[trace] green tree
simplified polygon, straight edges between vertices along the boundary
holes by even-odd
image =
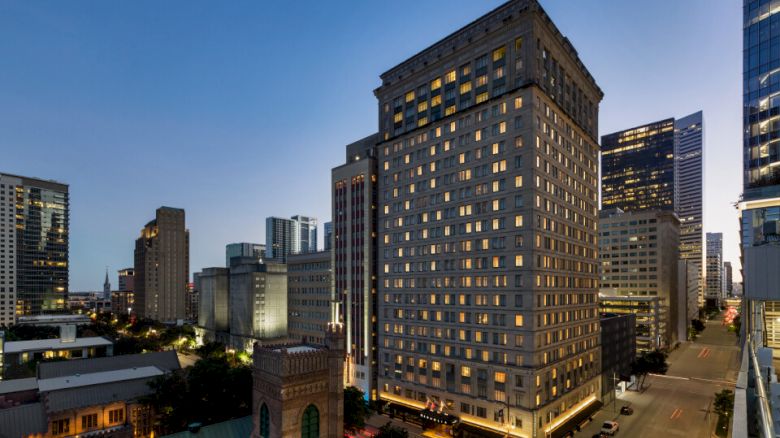
[[[667,355],[659,350],[655,350],[653,351],[644,353],[636,359],[631,365],[631,372],[639,379],[639,390],[641,391],[644,386],[644,382],[648,374],[666,374],[668,368],[668,364],[666,361]]]
[[[734,394],[732,390],[725,389],[715,394],[715,400],[713,406],[714,412],[721,416],[728,418],[732,414],[734,406]]]
[[[376,438],[408,438],[408,432],[406,429],[394,426],[389,422],[379,428],[379,432],[376,436]]]
[[[371,413],[364,399],[364,394],[360,389],[353,386],[350,386],[344,389],[344,428],[346,432],[355,433],[364,428],[366,420],[370,417]]]
[[[704,323],[699,319],[694,319],[690,322],[694,330],[698,333],[703,332],[706,327]]]

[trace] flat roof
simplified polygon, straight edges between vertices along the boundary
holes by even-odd
[[[161,375],[165,372],[154,366],[144,366],[146,367],[131,368],[119,370],[107,371],[84,374],[78,374],[67,376],[38,380],[39,390],[43,392],[52,391],[70,388],[87,386],[146,378]]]
[[[282,350],[286,350],[286,352],[291,353],[298,353],[318,351],[318,349],[314,347],[305,345],[297,345],[299,346],[294,346],[286,348],[279,348],[274,350],[277,352],[281,352]]]
[[[62,342],[60,338],[47,339],[23,341],[18,341],[6,342],[4,348],[4,354],[13,353],[17,353],[33,351],[41,351],[60,350],[104,346],[113,345],[113,342],[103,337],[87,337],[83,338],[77,338],[72,342]]]
[[[38,388],[37,377],[32,377],[30,378],[16,379],[4,380],[0,380],[0,394],[5,394],[23,391],[33,390]]]

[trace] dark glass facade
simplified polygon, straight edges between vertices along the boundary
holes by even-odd
[[[602,209],[620,208],[624,211],[633,211],[647,209],[675,210],[675,179],[674,175],[675,165],[674,151],[675,147],[675,120],[670,118],[664,120],[602,136]]]
[[[743,50],[744,150],[744,199],[748,200],[780,196],[780,0],[744,0],[743,5],[744,10],[743,37]]]
[[[16,205],[17,248],[16,256],[17,270],[17,310],[26,315],[65,311],[68,289],[69,196],[67,185],[46,181],[22,178],[22,185],[15,187]]]

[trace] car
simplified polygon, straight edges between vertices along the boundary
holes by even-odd
[[[619,428],[619,423],[615,421],[605,421],[602,425],[601,433],[606,434],[611,436],[618,432]]]
[[[633,414],[634,412],[633,408],[630,408],[632,407],[626,405],[621,407],[620,414],[628,416]]]

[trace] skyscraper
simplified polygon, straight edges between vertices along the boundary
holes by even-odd
[[[298,253],[317,252],[317,218],[297,215],[292,217],[293,222],[293,253]]]
[[[670,118],[602,136],[601,182],[602,200],[602,209],[618,208],[626,212],[645,209],[675,210],[675,202],[674,151],[675,147],[674,119]]]
[[[148,223],[141,231],[141,236],[136,240],[135,251],[135,294],[135,310],[140,316],[166,322],[170,322],[187,319],[185,303],[189,279],[189,232],[185,226],[185,213],[183,209],[161,207],[156,210],[156,218]]]
[[[69,198],[68,185],[52,181],[0,173],[0,211],[5,212],[0,215],[0,239],[7,243],[0,249],[0,324],[14,324],[16,315],[33,315],[65,311],[68,289]]]
[[[514,0],[499,7],[384,73],[377,90],[381,142],[376,149],[378,169],[378,385],[379,397],[394,406],[429,410],[424,414],[446,424],[458,423],[482,437],[486,433],[542,437],[573,429],[577,414],[585,415],[597,408],[600,395],[599,315],[597,306],[598,106],[603,94],[575,51],[535,0]]]
[[[725,297],[723,279],[723,260],[722,233],[706,233],[706,277],[705,300],[708,305],[720,305]]]
[[[277,217],[268,217],[266,220],[266,258],[281,262],[286,262],[286,256],[293,252],[294,230],[294,220]]]
[[[376,366],[377,362],[377,323],[377,278],[376,263],[377,167],[375,155],[375,146],[380,139],[377,133],[346,146],[346,163],[332,169],[332,201],[333,246],[332,255],[334,300],[338,305],[338,320],[345,325],[347,361],[345,368],[345,377],[348,383],[358,387],[372,400],[377,400]]]
[[[698,298],[699,307],[703,306],[703,274],[702,270],[703,258],[703,163],[704,155],[703,120],[702,111],[675,120],[675,184],[677,188],[677,202],[676,209],[680,222],[680,258],[691,262],[696,269],[699,277]]]
[[[726,296],[730,296],[733,291],[733,274],[732,265],[730,261],[726,261],[723,268],[724,270],[724,283],[723,288]]]

